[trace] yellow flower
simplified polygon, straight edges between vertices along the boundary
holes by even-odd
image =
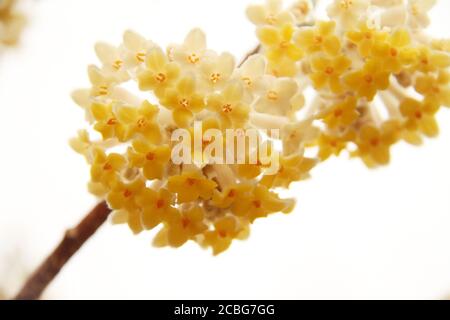
[[[90,105],[90,112],[95,120],[96,122],[94,126],[94,129],[99,132],[102,136],[104,140],[116,138],[120,141],[126,141],[128,137],[127,138],[127,133],[128,129],[126,125],[118,120],[117,116],[113,110],[113,105],[95,102]]]
[[[147,142],[143,140],[134,140],[132,143],[133,148],[128,149],[128,158],[132,167],[142,168],[144,176],[149,180],[160,179],[164,177],[166,167],[170,159],[170,155],[171,151],[169,145],[154,145]]]
[[[332,21],[320,21],[322,22],[317,22],[315,27],[311,28],[302,28],[294,35],[295,42],[300,48],[302,50],[308,54],[319,52],[324,52],[330,55],[337,55],[341,48],[341,44],[339,39],[334,33],[336,23]]]
[[[388,121],[377,127],[372,124],[367,124],[361,127],[356,141],[358,148],[356,155],[360,156],[368,167],[373,167],[377,165],[385,165],[389,163],[390,159],[390,148],[398,139],[400,130],[399,129],[399,124],[395,121]]]
[[[193,117],[194,113],[197,113],[203,110],[205,106],[204,96],[200,93],[198,91],[196,80],[191,76],[183,76],[178,82],[174,88],[171,88],[166,91],[165,96],[162,100],[162,104],[173,111],[173,118],[176,124],[181,127],[188,127]]]
[[[318,138],[317,144],[319,148],[318,156],[322,162],[326,160],[332,155],[339,156],[342,151],[346,149],[349,138],[351,134],[338,135],[334,135],[329,133],[322,133]]]
[[[105,186],[111,187],[118,183],[118,176],[121,170],[125,167],[126,163],[126,159],[122,155],[115,153],[111,153],[107,156],[102,149],[98,148],[94,150],[93,161],[91,168],[91,178],[92,182],[96,183],[100,183]]]
[[[177,194],[177,199],[178,203],[185,203],[194,201],[200,198],[204,200],[208,200],[212,197],[214,189],[218,186],[214,181],[206,179],[200,172],[194,171],[187,171],[181,175],[173,176],[169,177],[168,182],[168,189],[172,192]]]
[[[158,123],[157,122],[157,116],[159,112],[159,107],[150,103],[145,100],[138,108],[134,107],[127,107],[125,106],[118,108],[117,115],[117,119],[120,123],[124,123],[127,127],[127,139],[138,137],[145,138],[148,142],[155,143],[159,143],[161,139],[161,131]]]
[[[133,181],[128,183],[117,181],[112,187],[110,192],[107,197],[108,203],[112,209],[117,210],[124,209],[131,210],[137,208],[136,200],[136,196],[145,188],[145,183],[141,179],[137,179]]]
[[[291,183],[309,178],[309,172],[318,162],[314,159],[304,157],[303,154],[292,154],[292,155],[280,157],[280,165],[279,169],[277,173],[272,175],[264,175],[260,183],[265,186],[269,188],[273,188],[280,187],[288,189]]]
[[[257,184],[251,191],[243,194],[237,193],[234,201],[231,207],[231,211],[236,215],[240,217],[247,217],[252,223],[255,219],[266,217],[270,214],[279,212],[288,213],[294,208],[294,202],[290,199],[280,199],[276,193],[272,192],[265,186],[261,184]]]
[[[388,33],[380,31],[374,28],[369,27],[364,21],[359,24],[358,30],[352,31],[347,32],[346,36],[349,41],[353,44],[357,46],[360,55],[365,58],[370,56],[375,45],[380,43],[384,43],[388,36]]]
[[[426,99],[430,99],[435,100],[437,104],[446,106],[450,108],[450,74],[448,71],[440,71],[437,76],[429,75],[421,75],[416,78],[415,83],[415,90],[419,93],[423,95]]]
[[[400,106],[400,110],[402,114],[406,119],[405,128],[410,131],[420,131],[424,134],[429,137],[433,137],[437,136],[439,132],[439,128],[435,116],[436,113],[439,109],[439,105],[432,101],[426,101],[420,102],[414,99],[410,98],[405,98],[402,102]]]
[[[164,221],[166,221],[173,214],[178,211],[173,206],[175,198],[173,194],[166,189],[163,188],[157,191],[149,188],[144,188],[136,197],[136,204],[140,206],[141,218],[142,224],[145,229],[150,230],[154,228]]]
[[[282,0],[266,0],[266,5],[252,5],[248,7],[247,12],[247,16],[251,22],[258,26],[267,25],[272,25],[281,26],[287,23],[293,23],[293,17],[291,13],[282,9]]]
[[[349,96],[341,101],[333,105],[323,113],[319,116],[330,129],[334,129],[340,127],[347,127],[354,123],[359,116],[359,112],[357,110],[357,100],[354,96]]]
[[[294,76],[297,72],[295,63],[303,56],[302,51],[294,44],[292,40],[295,29],[292,24],[287,24],[281,27],[267,26],[258,28],[257,34],[260,41],[265,48],[265,54],[269,61],[272,72],[278,76]],[[286,68],[279,68],[285,64]]]
[[[364,97],[371,101],[379,90],[386,90],[389,86],[389,72],[385,71],[382,65],[373,60],[369,60],[362,69],[351,73],[345,76],[344,80],[350,89],[354,90],[358,95],[360,97]]]
[[[170,246],[176,248],[180,247],[188,241],[205,232],[208,228],[204,221],[205,214],[203,208],[196,206],[189,209],[181,211],[172,211],[168,216],[167,220],[163,229],[159,232],[155,238],[154,244],[159,247],[166,246]]]
[[[385,70],[394,73],[398,73],[406,66],[411,64],[415,61],[417,53],[415,49],[410,47],[409,46],[411,42],[410,36],[408,31],[403,29],[399,29],[387,38],[386,41],[379,41],[374,43],[372,50],[373,56]]]
[[[233,240],[241,238],[243,234],[247,233],[248,229],[248,224],[244,224],[243,221],[238,221],[235,217],[231,216],[225,216],[217,220],[214,225],[214,230],[212,230],[205,232],[204,239],[202,244],[206,247],[212,247],[214,255],[217,255],[227,250],[230,246]]]
[[[126,221],[133,232],[137,234],[143,230],[141,219],[141,215],[139,207],[136,202],[136,198],[142,191],[145,187],[145,183],[140,179],[136,179],[134,182],[126,183],[119,181],[112,187],[106,198],[109,206],[114,210],[120,212],[126,212]]]
[[[442,52],[430,49],[428,46],[422,46],[418,48],[418,53],[415,65],[413,66],[414,70],[418,70],[425,73],[435,72],[450,67],[450,56],[447,52]]]
[[[341,81],[341,77],[344,72],[348,70],[351,65],[351,60],[343,56],[337,56],[332,58],[328,58],[323,56],[317,56],[312,59],[311,64],[313,73],[309,75],[311,79],[315,88],[319,90],[325,88],[329,88],[332,92],[337,94],[343,92],[343,86]]]
[[[170,62],[168,58],[160,48],[153,48],[148,54],[146,60],[146,68],[138,74],[138,81],[140,90],[144,91],[153,90],[158,98],[163,98],[166,89],[172,87],[179,77],[180,71],[179,65],[175,62]]]
[[[239,81],[233,81],[228,83],[226,87],[221,92],[212,94],[208,97],[207,102],[208,109],[217,113],[223,128],[241,127],[248,120],[249,108],[246,104],[242,102],[243,96],[244,95],[243,86]]]

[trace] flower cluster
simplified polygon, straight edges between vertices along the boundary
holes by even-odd
[[[91,168],[90,192],[108,201],[113,211],[113,223],[127,223],[134,233],[159,228],[153,243],[157,246],[179,247],[191,240],[217,254],[226,250],[235,239],[246,239],[252,222],[278,212],[289,213],[294,209],[294,200],[280,198],[278,188],[288,189],[291,183],[306,179],[316,164],[346,150],[354,157],[359,157],[370,167],[387,164],[390,157],[390,146],[401,140],[416,144],[422,143],[422,136],[433,137],[439,132],[434,116],[442,106],[450,106],[449,70],[450,61],[448,40],[432,40],[422,32],[428,22],[426,11],[431,8],[433,1],[359,0],[336,0],[328,7],[329,21],[314,21],[314,1],[298,0],[290,8],[284,8],[281,0],[267,0],[267,4],[248,7],[248,17],[257,27],[257,36],[261,43],[261,52],[253,55],[239,65],[230,53],[218,53],[208,49],[204,33],[197,29],[192,30],[181,44],[174,44],[165,49],[131,31],[125,32],[122,43],[118,47],[99,42],[95,49],[101,65],[89,67],[90,88],[76,91],[73,95],[75,102],[83,108],[90,126],[71,141],[73,149],[85,156]],[[193,132],[194,122],[201,122],[203,127],[223,131],[230,129],[280,129],[280,137],[268,137],[269,151],[280,145],[280,165],[276,172],[269,173],[263,158],[252,164],[218,164],[208,161],[197,163],[175,163],[171,156],[175,145],[170,136],[176,129],[183,128]],[[243,158],[253,157],[257,150],[248,150]],[[308,87],[313,88],[314,95],[303,95]],[[310,151],[313,156],[307,157],[304,151]],[[204,145],[211,144],[211,140],[203,140]]]
[[[23,27],[25,20],[23,16],[15,11],[14,8],[16,0],[0,0],[0,46],[7,46],[16,44]]]
[[[352,156],[361,158],[369,168],[389,163],[391,145],[403,140],[413,144],[421,144],[424,137],[434,137],[439,133],[435,117],[441,106],[450,106],[450,55],[449,40],[435,40],[426,35],[424,29],[429,25],[428,12],[435,4],[436,0],[335,0],[326,8],[330,20],[310,22],[306,17],[299,21],[296,12],[291,8],[283,9],[281,0],[268,0],[265,5],[253,6],[248,9],[248,17],[257,25],[257,34],[263,46],[263,53],[269,62],[269,72],[278,77],[293,79],[302,87],[310,86],[315,89],[315,96],[305,106],[305,114],[313,119],[313,126],[320,128],[320,133],[311,147],[318,147],[318,159],[323,160],[347,150]],[[265,19],[256,19],[260,12],[266,12]],[[308,9],[307,1],[297,1]]]

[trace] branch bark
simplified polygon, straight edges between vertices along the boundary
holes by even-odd
[[[84,244],[98,229],[107,219],[111,211],[105,201],[101,202],[74,228],[67,231],[63,239],[57,247],[31,276],[27,281],[21,290],[15,298],[17,300],[34,300],[39,299],[43,292],[51,282],[59,273],[65,265]]]

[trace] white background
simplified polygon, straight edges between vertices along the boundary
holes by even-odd
[[[389,167],[369,172],[358,160],[334,159],[318,167],[313,173],[313,179],[296,185],[294,192],[298,198],[298,207],[291,216],[278,215],[256,223],[249,241],[235,243],[229,252],[215,258],[193,244],[178,250],[155,249],[150,246],[152,233],[136,237],[124,226],[104,226],[58,277],[47,293],[46,298],[147,298],[151,299],[280,298],[407,298],[441,299],[450,293],[450,109],[438,114],[443,129],[440,138],[428,141],[422,149],[400,144],[393,149],[393,161]],[[5,52],[0,58],[0,136],[2,149],[0,159],[0,281],[10,292],[16,288],[24,272],[32,270],[61,238],[64,229],[76,223],[97,201],[87,193],[88,168],[83,159],[68,147],[67,142],[85,124],[83,113],[70,99],[71,90],[88,85],[86,66],[96,62],[93,46],[98,39],[118,44],[123,31],[130,27],[162,45],[181,41],[188,30],[198,26],[207,31],[210,47],[218,51],[227,50],[240,57],[255,45],[254,28],[245,18],[244,11],[249,1],[187,0],[41,0],[25,3],[30,21],[19,48]],[[442,37],[448,36],[450,2],[441,0],[432,13],[433,20],[432,33]]]

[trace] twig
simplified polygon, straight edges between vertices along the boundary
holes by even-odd
[[[62,241],[43,263],[31,276],[18,294],[14,299],[21,300],[33,300],[38,299],[49,284],[58,274],[69,260],[98,229],[107,219],[111,211],[106,203],[102,202],[95,207],[76,227],[67,231]]]
[[[239,64],[238,67],[240,67],[252,56],[260,52],[261,48],[261,45],[259,44],[252,50],[247,53]]]

